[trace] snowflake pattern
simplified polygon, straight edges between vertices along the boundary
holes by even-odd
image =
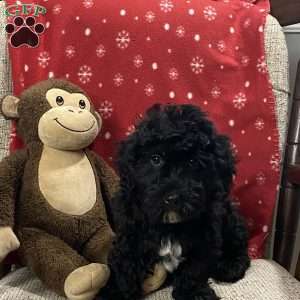
[[[239,93],[234,97],[233,102],[234,107],[240,110],[245,106],[247,99],[245,94],[241,92]]]
[[[257,60],[257,68],[260,73],[265,74],[267,71],[267,64],[265,60],[265,57],[263,56],[261,57]]]
[[[246,29],[250,27],[251,25],[251,20],[252,19],[248,18],[244,21],[243,26],[245,29]]]
[[[87,66],[88,65],[85,65],[81,66],[78,73],[77,74],[80,82],[84,84],[88,83],[89,82],[90,82],[92,75],[93,75],[91,67]]]
[[[271,156],[270,163],[272,170],[276,171],[274,172],[279,172],[280,170],[280,157],[278,153],[277,153],[275,154],[274,154]]]
[[[98,45],[96,49],[96,53],[97,57],[101,58],[105,56],[106,52],[106,50],[104,46],[105,45],[99,44],[101,45]]]
[[[38,63],[40,67],[45,68],[49,65],[50,57],[50,56],[49,52],[45,51],[41,52],[40,51],[40,55],[39,53],[37,60],[38,58]]]
[[[136,68],[138,68],[142,67],[143,63],[143,57],[140,55],[136,55],[133,60],[133,63]]]
[[[144,90],[146,95],[149,97],[154,95],[155,90],[153,84],[148,84],[146,85]]]
[[[235,144],[231,142],[231,149],[234,157],[235,156],[236,157],[238,153],[238,149],[236,145],[237,144]]]
[[[127,30],[121,30],[123,31],[119,32],[116,38],[116,40],[118,48],[122,49],[123,50],[127,48],[128,47],[131,40],[130,41],[130,36],[129,32],[125,31]]]
[[[258,185],[264,185],[266,181],[266,177],[264,173],[263,172],[259,172],[256,176],[256,181]]]
[[[206,20],[211,21],[215,20],[217,15],[217,13],[216,9],[212,6],[206,6],[203,11],[204,17]]]
[[[226,50],[226,46],[225,41],[221,40],[219,42],[218,40],[217,46],[217,50],[218,48],[219,52],[224,53]]]
[[[254,246],[249,247],[248,252],[250,258],[253,259],[257,259],[258,257],[258,249],[257,245],[252,245]]]
[[[175,68],[171,68],[168,73],[170,79],[173,80],[177,80],[179,77],[179,73],[177,69]]]
[[[194,73],[198,75],[198,74],[202,73],[205,66],[203,58],[201,58],[198,56],[197,56],[193,58],[191,63],[190,64],[191,68]]]
[[[128,136],[132,134],[135,130],[136,129],[134,125],[130,125],[130,127],[129,125],[126,132],[126,136]]]
[[[156,17],[154,12],[150,11],[148,11],[147,13],[146,11],[145,18],[146,22],[151,23],[153,23],[154,22]]]
[[[84,0],[83,2],[83,6],[88,9],[93,7],[94,5],[94,1],[92,0]]]
[[[186,32],[184,26],[180,25],[182,26],[178,26],[176,29],[176,35],[178,38],[182,38],[184,37]]]
[[[242,56],[241,61],[242,66],[247,67],[248,66],[250,62],[250,58],[247,56]]]
[[[118,87],[122,85],[124,81],[124,78],[122,74],[118,73],[114,76],[113,81],[114,81],[114,85]]]
[[[102,103],[101,102],[100,108],[98,110],[102,118],[107,119],[111,117],[114,109],[113,108],[112,102],[110,102],[106,100]]]
[[[216,86],[212,88],[211,93],[212,97],[215,99],[219,98],[221,94],[221,89],[217,86]]]
[[[174,5],[172,1],[170,0],[161,0],[160,3],[160,7],[161,11],[166,12],[164,13],[168,13],[172,11],[174,7]]]
[[[53,14],[57,15],[61,13],[62,9],[62,8],[61,4],[57,4],[56,6],[55,4],[52,10]]]
[[[71,46],[67,46],[65,50],[65,54],[67,57],[68,58],[72,58],[74,57],[76,52],[75,47],[70,45]]]
[[[263,130],[264,128],[264,120],[260,118],[257,118],[254,124],[256,129],[259,130]]]

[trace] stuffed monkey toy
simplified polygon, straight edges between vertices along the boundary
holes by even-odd
[[[12,251],[19,249],[21,259],[48,287],[70,299],[83,300],[93,299],[106,284],[110,276],[110,271],[107,265],[107,258],[112,245],[114,234],[108,221],[109,203],[118,187],[119,181],[115,173],[99,156],[87,149],[97,136],[100,130],[102,121],[85,92],[75,85],[64,80],[50,79],[33,86],[24,91],[20,97],[6,96],[1,102],[1,109],[4,116],[17,121],[17,134],[22,137],[26,147],[10,155],[0,162],[0,262]],[[163,282],[165,274],[155,267],[154,274],[145,281],[144,292],[149,292],[157,288]]]

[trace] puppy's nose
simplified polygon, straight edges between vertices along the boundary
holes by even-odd
[[[167,196],[165,200],[166,205],[167,204],[171,204],[172,203],[176,204],[179,198],[179,195],[175,194],[171,194]]]

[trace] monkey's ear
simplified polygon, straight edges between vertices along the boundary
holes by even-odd
[[[18,110],[18,106],[20,99],[14,96],[10,95],[9,95],[5,97],[0,102],[0,109],[4,116],[5,117],[8,119],[18,119],[19,117]]]

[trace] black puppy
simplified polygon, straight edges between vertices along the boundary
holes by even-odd
[[[230,188],[235,170],[235,164],[228,138],[217,133],[213,125],[199,109],[192,105],[154,105],[146,114],[145,118],[137,126],[136,131],[121,144],[119,155],[118,166],[121,182],[121,188],[114,204],[115,221],[117,237],[109,262],[113,275],[108,287],[110,291],[109,299],[128,299],[133,300],[142,298],[142,285],[147,275],[147,271],[161,261],[170,275],[175,300],[214,300],[219,299],[208,283],[209,277],[222,281],[234,282],[242,278],[250,264],[247,252],[247,232],[242,220],[232,207],[229,197]]]

